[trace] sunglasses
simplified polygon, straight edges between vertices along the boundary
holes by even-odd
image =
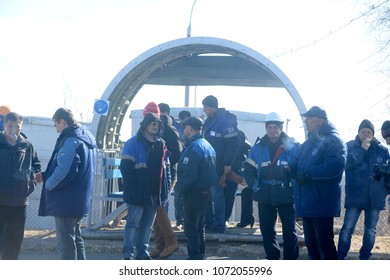
[[[149,124],[149,126],[156,127],[160,126],[159,125],[159,123],[157,122],[153,122]]]

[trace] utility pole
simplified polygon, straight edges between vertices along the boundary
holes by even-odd
[[[197,0],[194,0],[191,10],[189,24],[187,28],[187,36],[188,38],[191,37],[191,30],[192,16],[194,7]],[[189,85],[185,85],[185,102],[184,106],[187,107],[189,107]]]

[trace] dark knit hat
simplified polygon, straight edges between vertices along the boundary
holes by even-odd
[[[206,97],[205,97],[202,102],[202,104],[212,108],[218,109],[218,100],[215,96],[211,95],[210,95]]]
[[[143,111],[143,115],[144,117],[149,113],[155,113],[159,118],[160,116],[160,110],[158,105],[154,102],[149,102],[146,106]]]
[[[160,110],[160,112],[167,112],[169,115],[170,111],[170,106],[168,104],[164,103],[159,103],[158,106]]]
[[[381,128],[381,133],[383,138],[386,138],[390,136],[390,121],[388,120],[386,120],[383,124]]]
[[[192,127],[193,129],[201,131],[200,130],[202,129],[203,123],[199,118],[195,117],[191,117],[187,119],[183,122],[183,127],[185,127],[187,125]]]
[[[301,116],[306,117],[314,117],[321,118],[325,120],[327,120],[327,116],[326,111],[322,108],[318,106],[314,106],[311,108],[306,112],[302,114],[301,115]]]
[[[369,120],[365,119],[364,119],[359,126],[358,131],[359,132],[364,128],[369,128],[372,132],[374,136],[375,132],[374,126]]]
[[[147,113],[141,122],[140,125],[140,127],[137,132],[137,135],[142,135],[143,132],[145,132],[149,124],[150,124],[153,122],[157,122],[161,125],[159,125],[159,130],[157,134],[161,137],[164,131],[164,126],[161,120],[157,114],[153,113]]]
[[[157,114],[153,113],[150,113],[146,114],[141,123],[140,122],[141,126],[146,126],[153,122],[155,122],[155,121],[160,123],[161,125],[162,123],[162,122],[160,118]]]

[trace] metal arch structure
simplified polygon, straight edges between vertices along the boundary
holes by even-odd
[[[259,53],[248,47],[238,43],[224,39],[209,37],[188,37],[167,42],[150,49],[137,57],[125,66],[114,78],[108,86],[101,98],[109,101],[109,110],[107,115],[100,115],[95,113],[91,125],[91,130],[96,136],[99,148],[103,149],[114,150],[118,148],[120,131],[124,116],[133,99],[144,84],[187,86],[205,86],[209,85],[232,86],[266,87],[283,88],[289,93],[300,113],[304,113],[306,109],[304,103],[294,85],[280,69],[268,59]]]

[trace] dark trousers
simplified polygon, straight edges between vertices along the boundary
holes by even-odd
[[[0,226],[3,230],[3,234],[0,235],[1,241],[0,243],[3,243],[4,247],[3,248],[2,259],[7,260],[17,260],[20,250],[23,239],[24,233],[25,224],[26,216],[26,206],[19,206],[15,207],[7,206],[0,205]]]
[[[174,203],[175,215],[176,225],[183,225],[184,218],[183,199],[183,195],[180,186],[175,186],[174,191]]]
[[[230,216],[231,216],[234,203],[235,199],[235,195],[237,190],[238,185],[235,183],[229,180],[226,180],[226,187],[224,188],[225,204],[225,221],[229,221]]]
[[[189,259],[200,260],[204,258],[205,254],[205,214],[207,206],[211,198],[211,192],[209,188],[201,190],[195,190],[183,195],[184,209],[184,232],[187,239],[187,246]]]
[[[5,229],[4,225],[0,223],[0,256],[3,251],[5,246],[5,239],[4,241],[5,237],[4,238],[5,234]]]
[[[314,217],[316,218],[303,217],[303,221],[304,235],[305,243],[308,250],[308,255],[311,260],[337,260],[337,252],[336,247],[334,241],[334,235],[333,231],[334,217]]]
[[[242,225],[246,225],[253,224],[254,220],[253,213],[253,203],[252,194],[253,192],[251,187],[245,187],[241,192],[241,209],[240,224]]]
[[[267,259],[272,260],[276,260],[280,259],[281,253],[276,231],[276,225],[278,212],[282,223],[283,239],[283,258],[286,260],[296,260],[299,255],[298,237],[297,236],[295,226],[295,208],[293,202],[288,204],[283,204],[278,206],[274,206],[265,204],[258,204],[259,214],[260,228],[263,238],[263,244]]]

